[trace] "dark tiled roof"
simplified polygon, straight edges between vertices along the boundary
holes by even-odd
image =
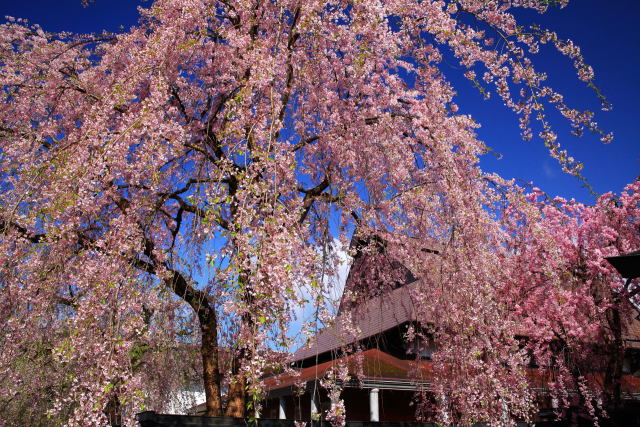
[[[292,357],[292,361],[299,361],[308,358],[355,343],[362,339],[376,335],[408,321],[415,320],[415,311],[411,296],[412,292],[420,282],[417,281],[366,301],[350,311],[337,316],[333,324],[323,329],[304,346],[297,350]]]

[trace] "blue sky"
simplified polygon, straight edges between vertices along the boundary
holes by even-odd
[[[566,9],[552,9],[548,14],[522,13],[523,22],[535,22],[558,32],[561,37],[570,38],[581,46],[587,62],[596,70],[596,83],[614,106],[612,112],[597,111],[599,104],[593,93],[577,80],[569,60],[547,48],[537,59],[538,68],[549,73],[551,83],[565,95],[571,106],[597,110],[596,119],[605,131],[614,131],[615,141],[607,145],[600,143],[597,136],[587,134],[580,138],[573,137],[562,119],[551,116],[561,144],[575,157],[585,163],[584,174],[596,192],[621,191],[624,185],[640,175],[639,129],[640,117],[640,84],[638,73],[640,66],[640,31],[634,29],[640,18],[640,3],[635,0],[617,0],[613,2],[598,0],[572,0]],[[495,171],[508,178],[516,178],[533,183],[548,193],[591,203],[594,199],[578,180],[563,173],[555,161],[551,159],[540,141],[525,142],[521,140],[516,115],[505,108],[495,96],[487,102],[463,77],[460,68],[443,63],[443,69],[451,78],[458,91],[457,102],[462,112],[472,114],[482,125],[479,134],[482,140],[502,155],[502,160],[490,155],[481,160],[484,170]],[[39,24],[47,31],[95,32],[125,30],[137,22],[137,5],[149,6],[149,1],[131,0],[98,0],[87,8],[82,7],[79,0],[0,0],[0,14],[25,18],[31,22]]]

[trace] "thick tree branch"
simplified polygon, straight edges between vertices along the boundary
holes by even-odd
[[[12,229],[17,231],[21,237],[35,244],[43,242],[45,240],[46,234],[36,233],[31,232],[25,227],[17,223],[12,221],[7,221],[0,218],[0,230],[3,234],[7,232]]]
[[[292,152],[293,151],[294,152],[299,150],[309,144],[314,142],[319,139],[319,136],[314,136],[302,140],[293,146]]]
[[[311,207],[315,201],[323,192],[323,191],[329,187],[329,181],[326,176],[318,185],[310,189],[298,188],[298,192],[299,191],[305,194],[302,203],[302,212],[299,221],[301,225],[305,220]]]

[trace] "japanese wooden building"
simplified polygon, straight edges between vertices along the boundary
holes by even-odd
[[[397,279],[381,293],[371,294],[360,280],[368,274],[367,266],[372,256],[357,252],[347,279],[338,314],[333,324],[323,329],[304,346],[296,351],[291,358],[293,372],[265,379],[267,397],[260,417],[306,421],[323,418],[333,403],[319,382],[338,365],[346,365],[352,379],[342,384],[343,390],[341,396],[345,405],[347,421],[415,421],[415,407],[412,403],[418,390],[430,391],[433,382],[430,356],[433,348],[422,342],[418,356],[404,337],[408,327],[417,325],[416,311],[412,294],[420,282],[405,266],[390,258],[386,258],[386,270]],[[636,318],[626,337],[627,354],[631,356],[626,362],[622,384],[623,398],[637,403],[640,399],[640,324]],[[532,368],[527,373],[532,386],[544,398],[548,380],[546,371]],[[547,409],[541,410],[536,418],[541,421],[555,418],[550,400],[546,398]],[[433,257],[437,256],[438,251],[433,250]]]

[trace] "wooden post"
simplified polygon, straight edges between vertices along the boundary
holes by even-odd
[[[369,398],[370,396],[370,421],[375,422],[380,421],[379,412],[379,398],[378,400],[379,389],[375,388],[370,389]]]
[[[285,397],[283,396],[279,398],[279,419],[283,420],[286,419],[286,404]]]

